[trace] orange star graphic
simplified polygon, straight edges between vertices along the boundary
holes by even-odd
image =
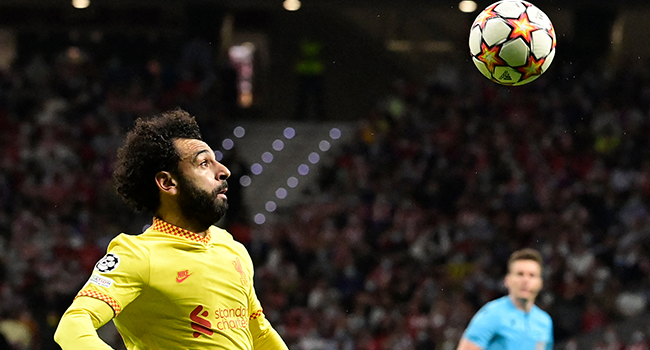
[[[513,27],[513,29],[510,34],[509,38],[514,39],[520,37],[524,38],[527,43],[531,43],[532,32],[540,28],[530,22],[527,14],[525,13],[517,19],[508,19],[508,23]]]
[[[487,8],[480,13],[475,20],[472,26],[473,28],[475,24],[479,24],[481,31],[484,27],[487,19],[498,16],[494,11],[493,13],[493,11],[497,4],[493,4],[493,5]]]
[[[548,32],[551,36],[553,41],[552,44],[552,48],[555,48],[556,44],[556,37],[554,28],[551,24],[551,28],[548,31]]]
[[[531,55],[527,64],[523,66],[516,69],[522,74],[520,81],[526,80],[532,76],[538,75],[542,73],[542,66],[545,61],[545,57],[537,61],[534,56]]]
[[[487,47],[486,43],[482,43],[482,52],[476,58],[484,63],[485,63],[489,71],[493,73],[495,65],[505,65],[505,62],[498,56],[499,50],[499,46],[495,46],[491,48]]]

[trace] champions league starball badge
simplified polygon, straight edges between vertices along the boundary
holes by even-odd
[[[119,264],[120,260],[118,256],[117,255],[112,253],[108,253],[108,254],[98,261],[96,265],[95,266],[95,270],[96,270],[101,273],[109,272],[115,270]]]

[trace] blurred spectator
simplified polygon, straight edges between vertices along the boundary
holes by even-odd
[[[625,350],[650,350],[650,343],[649,343],[646,335],[641,330],[637,330],[632,333],[631,340],[625,348]]]
[[[604,350],[624,350],[625,344],[620,338],[619,334],[614,327],[606,327],[604,332],[602,335],[602,339],[598,347]]]

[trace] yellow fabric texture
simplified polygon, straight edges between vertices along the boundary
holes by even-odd
[[[213,226],[205,238],[154,218],[154,225],[138,236],[122,234],[111,241],[105,257],[97,263],[92,276],[78,294],[77,299],[90,298],[100,300],[109,305],[115,315],[114,322],[128,350],[158,349],[287,349],[286,345],[264,316],[253,286],[253,264],[245,247],[233,239],[227,231]]]
[[[54,338],[57,343],[64,349],[92,349],[107,350],[112,348],[101,340],[98,336],[96,330],[112,319],[114,314],[113,309],[106,303],[98,299],[90,298],[76,298],[62,317],[57,328]]]

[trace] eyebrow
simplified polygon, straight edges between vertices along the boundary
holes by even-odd
[[[201,155],[205,153],[210,153],[211,150],[207,149],[203,149],[199,151],[195,153],[196,154],[192,157],[191,162],[194,163],[196,162],[197,158]]]

